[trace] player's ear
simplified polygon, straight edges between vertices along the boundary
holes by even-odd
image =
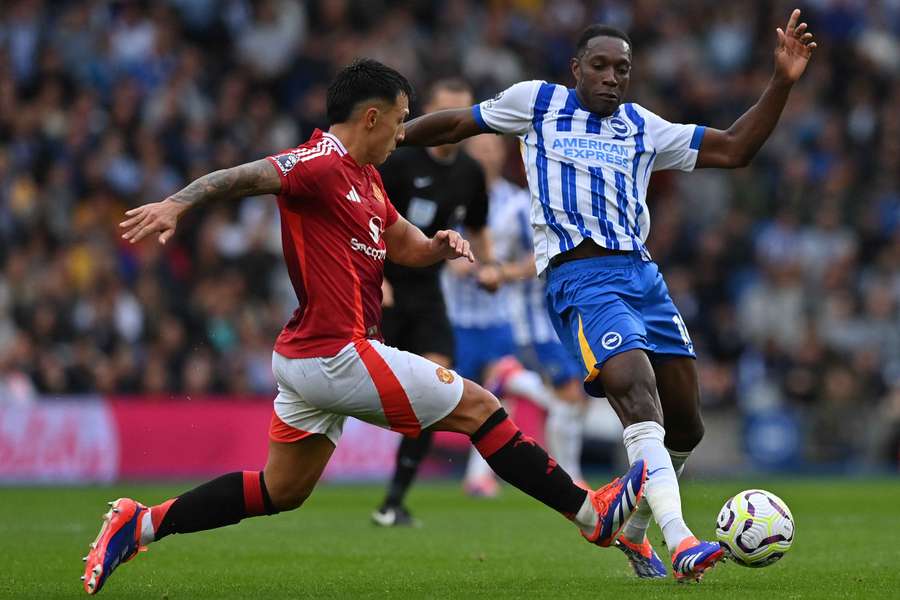
[[[365,110],[364,117],[365,125],[367,129],[371,129],[375,127],[377,123],[380,116],[380,110],[374,106],[370,106]]]
[[[572,74],[576,81],[580,80],[581,72],[580,74],[581,69],[580,64],[578,57],[572,57],[570,62],[570,66]]]

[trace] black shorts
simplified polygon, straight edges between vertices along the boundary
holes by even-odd
[[[386,344],[420,355],[431,353],[444,355],[452,361],[455,350],[453,331],[446,313],[446,307],[440,290],[435,288],[429,289],[400,288],[394,287],[395,305],[383,309],[382,331]]]

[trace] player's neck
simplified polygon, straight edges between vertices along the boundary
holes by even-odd
[[[328,133],[338,138],[338,139],[351,157],[358,165],[362,166],[370,162],[365,151],[365,147],[359,136],[355,133],[354,129],[343,124],[334,124],[328,129]]]

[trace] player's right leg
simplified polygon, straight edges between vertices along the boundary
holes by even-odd
[[[641,499],[646,478],[646,468],[642,460],[636,461],[624,476],[595,491],[587,491],[575,484],[567,473],[534,440],[523,435],[506,414],[496,397],[470,380],[465,380],[461,399],[451,413],[434,424],[433,429],[451,431],[468,435],[479,452],[495,472],[504,480],[573,521],[587,540],[601,546],[608,546],[613,542]]]
[[[264,471],[246,471],[229,473],[155,506],[147,507],[130,498],[121,498],[111,503],[98,534],[85,558],[84,589],[89,594],[98,593],[112,573],[121,563],[133,559],[138,551],[170,534],[202,531],[235,524],[247,517],[270,515],[299,507],[310,494],[321,475],[334,449],[334,443],[325,435],[310,435],[289,443],[270,441],[268,460]]]

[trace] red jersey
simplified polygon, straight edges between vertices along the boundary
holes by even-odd
[[[289,358],[303,358],[333,356],[348,343],[363,338],[381,339],[381,289],[386,251],[383,232],[397,221],[398,213],[387,197],[377,170],[371,165],[359,166],[335,136],[316,130],[307,143],[269,158],[281,177],[281,192],[278,197],[281,222],[283,251],[289,275],[298,298],[299,306],[278,337],[275,346],[277,353]]]

